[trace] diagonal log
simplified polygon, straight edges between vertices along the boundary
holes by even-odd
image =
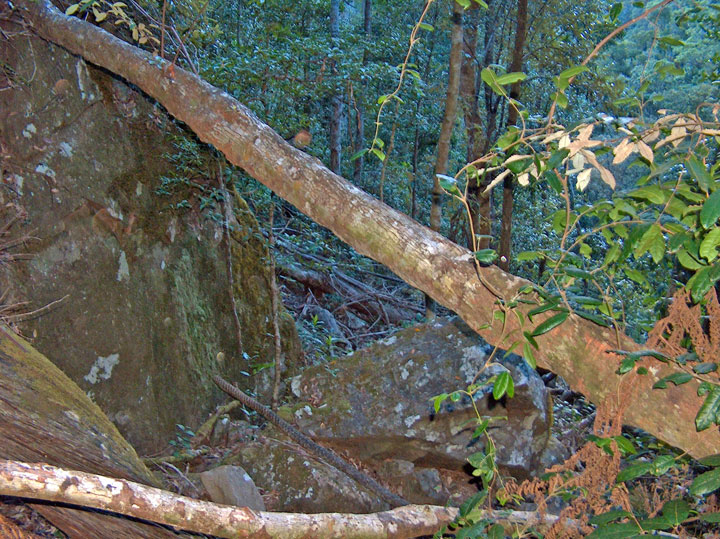
[[[505,333],[498,322],[484,330],[485,323],[493,324],[493,312],[497,298],[478,278],[469,252],[379,201],[330,171],[318,160],[291,146],[234,98],[188,72],[137,48],[86,22],[61,14],[46,0],[16,0],[15,5],[23,10],[29,23],[37,34],[126,79],[160,102],[174,116],[185,123],[204,141],[213,145],[235,164],[360,252],[385,265],[407,282],[454,311],[491,344],[508,347],[518,338],[520,328],[515,317],[509,315]],[[695,382],[662,390],[652,390],[653,383],[671,371],[672,366],[637,364],[650,368],[650,373],[628,384],[629,374],[622,378],[616,374],[617,358],[608,352],[613,349],[636,350],[640,348],[626,336],[571,315],[561,326],[539,337],[538,364],[564,377],[571,387],[599,405],[609,399],[620,408],[625,391],[632,386],[632,405],[625,410],[624,422],[641,428],[696,457],[714,454],[720,446],[720,431],[715,427],[699,433],[695,430],[694,417],[701,403]],[[482,269],[483,280],[502,296],[509,297],[527,282],[495,267]]]

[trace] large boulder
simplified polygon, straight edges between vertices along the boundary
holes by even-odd
[[[234,240],[228,250],[223,231],[223,213],[211,164],[205,168],[209,177],[193,176],[217,159],[167,118],[164,111],[137,90],[58,47],[29,35],[16,33],[0,42],[0,61],[14,77],[0,94],[0,121],[3,185],[0,204],[18,209],[23,231],[36,239],[23,247],[32,259],[2,268],[2,287],[7,303],[28,302],[28,311],[52,304],[51,310],[20,326],[24,333],[107,413],[123,434],[140,452],[156,452],[173,438],[176,423],[194,427],[225,396],[210,382],[213,372],[256,386],[243,373],[274,360],[271,297],[266,245],[248,206],[237,208],[231,223]],[[281,309],[280,322],[286,364],[293,366],[300,350],[293,320]],[[234,270],[234,288],[230,284],[228,266]],[[172,183],[172,196],[159,195]]]
[[[474,438],[476,407],[481,416],[495,418],[488,430],[497,449],[497,462],[505,473],[524,478],[540,471],[542,457],[550,436],[551,410],[547,392],[541,378],[519,356],[498,354],[498,360],[480,373],[492,350],[459,318],[410,328],[342,359],[334,366],[323,365],[308,369],[292,381],[292,390],[300,402],[284,412],[292,413],[295,424],[316,440],[365,462],[395,460],[408,462],[417,470],[422,468],[460,470],[467,466],[467,457],[482,448],[483,439]],[[511,372],[515,386],[515,397],[494,400],[489,385],[475,395],[475,408],[467,396],[454,402],[447,398],[437,413],[432,402],[434,396],[466,388],[479,375],[479,383],[503,371]]]

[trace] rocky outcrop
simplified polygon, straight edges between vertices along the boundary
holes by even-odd
[[[461,469],[466,465],[468,456],[482,447],[483,439],[473,439],[477,415],[469,397],[465,396],[456,401],[445,400],[439,411],[435,412],[432,400],[434,396],[467,388],[485,363],[491,351],[474,332],[458,319],[409,328],[339,361],[336,367],[320,366],[306,370],[292,382],[292,390],[301,402],[292,407],[294,423],[318,441],[347,452],[364,461],[398,459],[429,468]],[[478,378],[478,384],[501,372],[509,370],[514,380],[516,396],[495,401],[491,395],[492,385],[476,392],[475,405],[481,417],[493,418],[489,432],[497,448],[497,462],[506,472],[519,477],[528,476],[538,471],[542,454],[548,442],[551,417],[548,396],[542,380],[520,357],[513,354],[490,365]]]
[[[494,401],[489,385],[476,394],[474,408],[469,397],[445,401],[437,413],[433,407],[432,397],[468,387],[486,362],[491,351],[472,330],[458,319],[408,328],[392,337],[330,364],[308,368],[292,381],[292,390],[299,402],[278,412],[321,444],[345,456],[410,502],[435,504],[456,503],[477,491],[467,458],[483,448],[485,440],[472,438],[477,424],[476,408],[482,418],[493,418],[489,432],[497,450],[497,462],[502,472],[521,478],[536,474],[551,464],[555,452],[549,451],[551,413],[548,395],[540,377],[518,356],[510,355],[485,369],[475,381],[480,384],[501,372],[511,372],[515,386],[515,397]],[[254,440],[240,445],[226,462],[242,465],[266,493],[278,493],[269,504],[274,510],[313,512],[335,511],[364,512],[388,508],[374,495],[351,483],[334,469],[288,440],[277,429],[268,428]]]
[[[24,33],[13,32],[0,41],[0,61],[13,76],[0,93],[0,148],[2,156],[0,203],[17,208],[23,218],[21,230],[37,239],[23,247],[32,259],[3,269],[2,284],[8,302],[27,301],[29,311],[65,298],[46,313],[20,326],[24,333],[107,413],[126,437],[140,452],[156,452],[172,439],[176,424],[195,426],[223,397],[209,379],[217,371],[252,388],[259,385],[247,375],[274,360],[274,350],[267,250],[256,221],[246,206],[237,209],[231,222],[234,241],[228,251],[224,238],[223,213],[216,178],[198,176],[198,170],[212,171],[213,158],[201,145],[169,120],[162,109],[135,89],[60,48]],[[293,320],[282,310],[280,320],[286,364],[292,367],[300,352]],[[231,296],[235,298],[242,343],[241,351]],[[234,289],[230,286],[228,266],[234,269]]]

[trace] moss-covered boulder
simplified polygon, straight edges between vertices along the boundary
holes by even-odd
[[[493,419],[489,432],[497,448],[497,461],[503,470],[518,477],[526,477],[540,470],[542,456],[550,435],[551,411],[545,386],[539,376],[519,356],[511,355],[483,369],[492,350],[459,318],[410,328],[342,359],[333,369],[322,366],[307,369],[292,381],[292,390],[300,401],[284,412],[292,417],[297,426],[320,442],[344,451],[365,462],[391,459],[410,462],[417,468],[460,470],[467,465],[467,457],[481,448],[485,438],[473,438],[477,415]],[[514,382],[514,397],[495,401],[491,384],[476,393],[474,405],[467,396],[454,400],[447,398],[436,412],[432,397],[468,387],[474,381],[479,384],[502,372],[511,372]]]
[[[3,154],[1,204],[15,206],[23,217],[20,230],[36,239],[23,247],[32,258],[2,269],[6,302],[26,301],[28,311],[52,304],[52,308],[20,327],[33,343],[99,404],[126,437],[141,453],[161,450],[174,436],[176,423],[194,427],[224,397],[209,379],[216,371],[249,387],[257,384],[242,372],[253,372],[251,363],[268,364],[275,360],[267,252],[254,217],[245,207],[236,212],[237,222],[231,222],[234,238],[228,250],[219,202],[214,213],[204,209],[209,197],[217,197],[213,176],[188,178],[187,164],[176,159],[179,144],[188,136],[168,119],[161,109],[132,87],[57,47],[31,36],[15,34],[0,41],[0,62],[14,75],[11,86],[0,93],[0,129]],[[300,351],[293,321],[281,308],[280,319],[286,364],[293,365]],[[179,200],[157,195],[164,177],[179,178],[202,195]],[[191,155],[187,159],[211,160],[209,155]],[[234,288],[229,281],[230,269],[234,269]]]

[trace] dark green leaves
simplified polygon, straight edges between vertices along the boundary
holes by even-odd
[[[712,492],[720,488],[720,468],[716,468],[712,470],[704,473],[695,478],[690,488],[690,494],[693,496],[701,496]]]
[[[716,385],[713,385],[706,394],[705,399],[696,417],[696,427],[699,432],[710,427],[712,424],[720,422],[720,386]]]
[[[457,180],[453,177],[441,174],[436,174],[441,188],[450,194],[461,198],[462,194],[457,184]]]
[[[537,326],[533,331],[532,336],[537,336],[541,335],[550,331],[564,322],[568,318],[569,314],[568,312],[561,312],[552,316]]]
[[[482,250],[475,252],[475,258],[483,265],[487,265],[491,264],[496,260],[498,256],[497,252],[493,249],[482,249]]]
[[[663,378],[655,383],[653,386],[654,389],[663,389],[667,388],[667,383],[670,382],[676,385],[681,385],[686,383],[692,380],[692,375],[684,372],[676,372]]]
[[[512,377],[509,372],[502,372],[497,377],[493,386],[493,399],[498,400],[506,394],[511,398],[514,396],[514,385]]]
[[[708,229],[716,224],[720,216],[720,188],[712,193],[708,199],[705,202],[700,213],[700,222],[704,229]]]
[[[687,167],[691,175],[697,182],[699,187],[706,193],[709,191],[711,183],[711,177],[705,166],[695,155],[691,155],[686,162]]]

